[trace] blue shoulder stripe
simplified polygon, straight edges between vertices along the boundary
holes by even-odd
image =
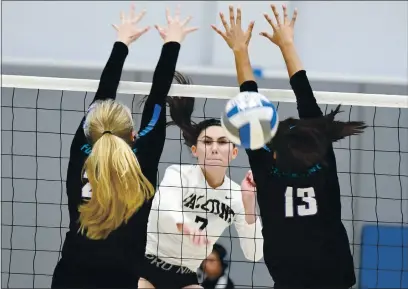
[[[156,104],[154,108],[153,115],[149,123],[148,124],[138,135],[140,137],[144,136],[152,130],[156,124],[159,118],[161,111],[161,106],[157,104]]]

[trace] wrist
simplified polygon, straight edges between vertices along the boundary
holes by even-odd
[[[241,46],[239,47],[235,47],[232,49],[235,56],[236,57],[245,57],[249,55],[248,48],[247,46]]]
[[[256,223],[257,218],[255,214],[249,214],[245,216],[245,220],[248,225],[252,225],[252,224]]]
[[[286,42],[280,45],[279,46],[280,50],[283,52],[287,51],[291,51],[295,50],[295,45],[291,40],[290,42]]]
[[[128,48],[130,44],[129,40],[123,38],[119,38],[118,37],[117,42],[120,42],[124,44],[125,44]]]
[[[180,36],[174,35],[170,35],[172,34],[168,35],[167,35],[164,40],[164,43],[174,42],[181,43],[182,40]]]

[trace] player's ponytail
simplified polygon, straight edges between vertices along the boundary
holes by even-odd
[[[167,96],[166,102],[169,107],[171,121],[167,122],[167,126],[175,125],[179,127],[182,132],[183,137],[187,146],[190,147],[197,144],[197,140],[201,132],[207,128],[211,126],[221,126],[220,120],[212,118],[204,120],[198,123],[192,122],[192,114],[194,110],[195,101],[195,97],[187,97]],[[174,80],[177,84],[188,85],[192,85],[192,80],[187,76],[181,73],[176,71],[174,75]],[[140,104],[144,103],[147,99],[147,97],[144,97]]]
[[[268,145],[270,149],[276,152],[277,158],[277,163],[283,168],[289,170],[303,170],[314,165],[319,164],[326,165],[325,158],[328,150],[332,143],[349,136],[362,133],[366,126],[363,122],[350,121],[350,122],[335,121],[334,118],[340,111],[340,105],[329,114],[322,117],[315,118],[299,119],[288,118],[279,123],[279,128],[275,136]]]
[[[125,106],[111,100],[107,100],[96,104],[88,114],[86,121],[85,132],[92,145],[92,150],[84,165],[85,171],[92,190],[90,199],[79,207],[79,213],[80,231],[91,239],[104,239],[114,230],[128,221],[131,216],[140,208],[145,201],[153,195],[154,189],[150,182],[145,178],[135,155],[132,151],[130,145],[132,138],[133,125],[131,116]]]
[[[191,121],[192,114],[194,110],[195,98],[191,97],[175,97],[168,96],[166,100],[169,107],[170,114],[172,121],[167,123],[168,126],[177,125],[181,129],[186,145],[190,147],[196,143],[199,132],[197,127],[195,123]],[[176,71],[174,77],[177,84],[189,85],[193,83],[188,76]]]
[[[338,105],[335,110],[332,110],[331,113],[324,117],[329,121],[327,123],[328,125],[326,129],[326,133],[329,138],[332,142],[335,142],[345,138],[346,137],[363,133],[364,129],[367,127],[365,123],[360,121],[348,121],[350,122],[335,121],[334,119],[337,114],[340,113],[340,109],[341,105]]]

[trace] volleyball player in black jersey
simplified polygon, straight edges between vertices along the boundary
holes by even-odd
[[[67,179],[67,189],[70,223],[62,251],[62,257],[55,268],[52,284],[52,288],[137,288],[139,274],[145,251],[148,218],[151,206],[150,198],[153,196],[157,180],[157,171],[165,140],[166,124],[166,109],[165,100],[173,79],[181,42],[187,34],[196,28],[186,28],[188,20],[180,22],[178,12],[174,18],[167,16],[168,26],[164,29],[157,27],[165,42],[154,74],[152,87],[143,110],[140,129],[136,136],[133,130],[133,123],[130,109],[115,101],[123,66],[128,53],[128,46],[149,29],[139,29],[133,26],[142,18],[144,12],[135,17],[133,7],[129,18],[121,15],[122,24],[115,26],[118,36],[109,59],[102,73],[98,89],[85,117],[81,121],[71,145]]]
[[[317,103],[305,72],[294,47],[293,32],[297,11],[290,22],[284,5],[282,21],[274,5],[273,9],[276,19],[276,24],[266,15],[264,15],[273,28],[273,35],[261,32],[281,49],[290,77],[290,83],[296,96],[300,120],[291,118],[281,121],[276,135],[264,149],[247,151],[257,190],[257,194],[263,226],[264,248],[264,260],[277,288],[349,288],[356,283],[352,256],[350,250],[348,237],[341,220],[340,190],[332,142],[362,132],[365,127],[363,122],[345,122],[333,121],[339,107],[334,112],[324,116]],[[257,91],[257,87],[251,67],[248,52],[248,45],[251,35],[253,23],[247,32],[241,30],[241,13],[238,8],[236,21],[234,11],[230,6],[230,26],[220,14],[225,28],[225,33],[213,27],[225,40],[234,52],[240,91]]]

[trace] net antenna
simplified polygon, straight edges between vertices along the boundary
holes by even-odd
[[[32,89],[55,90],[63,90],[89,92],[96,92],[100,80],[59,78],[7,75],[2,75],[2,87]],[[318,103],[320,104],[339,105],[337,104],[356,106],[403,108],[408,108],[408,96],[404,95],[363,94],[359,93],[324,92],[318,91],[314,93]],[[218,99],[229,99],[235,97],[239,92],[239,87],[210,86],[173,84],[169,93],[170,96]],[[121,81],[117,92],[121,94],[142,95],[146,95],[150,93],[151,83],[143,82],[137,82]],[[293,103],[297,101],[292,90],[270,89],[259,89],[259,92],[273,102],[284,102]]]

